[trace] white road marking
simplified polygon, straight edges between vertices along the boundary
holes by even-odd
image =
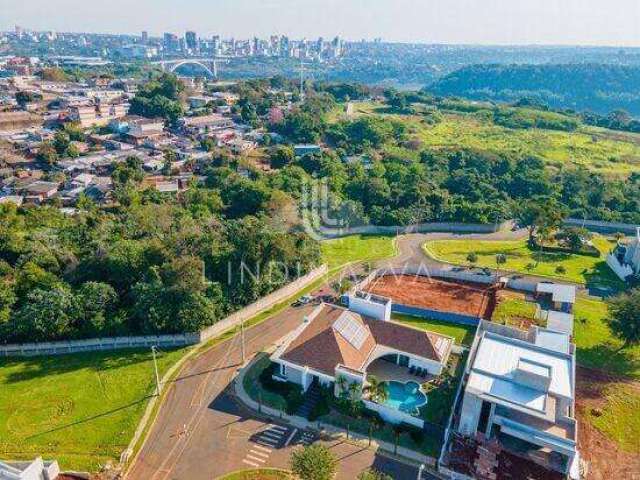
[[[253,445],[252,449],[253,448],[258,449],[266,452],[269,453],[272,451],[271,449],[267,448],[257,445]]]
[[[277,442],[269,441],[271,440],[265,439],[260,438],[256,440],[256,443],[270,447],[274,447],[277,446]]]
[[[263,437],[277,441],[281,440],[282,436],[283,435],[279,434],[278,435],[268,432],[264,431],[266,432],[262,432],[260,436]]]
[[[257,468],[261,466],[260,464],[256,463],[253,462],[245,459],[242,459],[243,463],[250,465]]]
[[[269,456],[269,454],[267,453],[258,451],[254,449],[253,449],[248,452],[252,455],[256,455],[261,457],[268,458]]]
[[[253,456],[247,453],[246,458],[252,460],[250,461],[255,461],[261,463],[265,463],[266,461],[266,459]]]
[[[278,425],[271,424],[269,425],[270,429],[275,430],[279,430],[283,432],[283,433],[287,431],[288,429],[284,427],[282,427]]]
[[[292,439],[293,439],[295,435],[298,431],[298,430],[296,427],[287,439],[284,446],[287,447],[290,443]]]

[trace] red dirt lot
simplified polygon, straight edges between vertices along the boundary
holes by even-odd
[[[603,394],[604,389],[613,384],[624,383],[640,392],[640,385],[636,382],[614,376],[595,370],[580,367],[577,371],[576,380],[576,414],[578,422],[578,446],[582,459],[588,463],[588,471],[584,478],[591,480],[597,480],[640,479],[640,455],[621,451],[615,442],[606,436],[589,422],[588,418],[592,411],[604,408],[607,401]]]
[[[372,293],[390,298],[396,303],[445,312],[449,312],[490,319],[495,307],[495,290],[484,285],[476,284],[467,284],[438,280],[422,276],[406,275],[376,277],[369,285],[366,290]]]

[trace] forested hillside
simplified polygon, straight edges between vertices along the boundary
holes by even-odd
[[[568,108],[580,111],[588,110],[603,114],[619,109],[626,110],[635,116],[640,116],[640,67],[602,64],[575,64],[551,65],[475,65],[464,67],[450,74],[428,87],[429,91],[439,95],[454,95],[480,100],[515,101],[524,97],[534,98],[555,108]]]

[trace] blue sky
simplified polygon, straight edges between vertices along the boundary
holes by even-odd
[[[254,35],[265,37],[271,33],[286,34],[294,38],[340,35],[349,39],[381,37],[385,40],[434,43],[527,44],[575,44],[640,46],[640,0],[321,0],[0,0],[0,28],[7,29],[17,25],[40,30],[136,33],[145,29],[156,35],[166,31],[182,32],[187,29],[194,29],[202,36],[217,34],[245,38]]]

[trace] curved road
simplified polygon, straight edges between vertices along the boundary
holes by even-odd
[[[463,234],[441,233],[408,234],[397,237],[397,242],[399,254],[395,257],[377,262],[376,268],[401,268],[408,265],[421,265],[427,268],[448,269],[456,268],[456,266],[436,259],[427,255],[422,247],[429,240],[471,240],[476,239],[480,241],[492,240],[497,241],[520,240],[527,238],[528,234],[525,228],[520,230],[504,231],[488,234]],[[550,277],[546,277],[516,272],[501,272],[504,277],[517,278],[534,282],[545,282],[554,281]],[[562,280],[558,282],[575,286],[581,291],[586,291],[584,285],[566,280]]]

